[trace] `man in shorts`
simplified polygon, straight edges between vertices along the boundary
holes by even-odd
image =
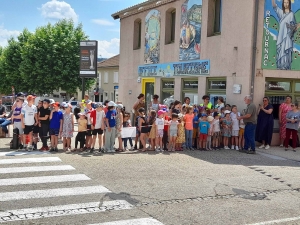
[[[34,100],[34,98],[32,95],[28,95],[27,98],[28,104],[22,108],[21,115],[22,115],[21,119],[22,123],[22,128],[24,129],[23,142],[24,143],[23,150],[28,151],[34,150],[32,144],[33,137],[32,135],[34,126],[37,125],[38,121],[37,114],[37,109],[35,105],[33,104]],[[29,136],[29,145],[27,148],[26,137]]]
[[[99,146],[99,152],[101,152],[103,150],[102,139],[104,127],[104,119],[106,114],[105,113],[103,109],[103,105],[101,104],[94,104],[95,110],[92,111],[90,116],[92,124],[92,126],[91,124],[93,138],[91,148],[91,154],[94,150],[95,144],[98,134]]]

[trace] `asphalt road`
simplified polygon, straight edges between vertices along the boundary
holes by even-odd
[[[175,152],[177,153],[130,152],[111,154],[96,154],[85,153],[67,154],[63,153],[49,154],[41,154],[35,151],[29,155],[21,155],[8,149],[9,139],[0,139],[0,223],[7,224],[73,224],[140,225],[149,224],[153,225],[210,224],[215,225],[220,224],[300,224],[300,169],[298,159],[300,152],[289,152],[289,157],[285,157],[282,149],[274,148],[267,151],[261,151],[254,155],[248,155],[232,150],[224,150],[207,152],[197,151]]]

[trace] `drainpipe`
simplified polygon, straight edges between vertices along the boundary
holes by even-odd
[[[257,41],[258,23],[258,18],[259,4],[259,0],[255,0],[255,4],[254,21],[253,39],[253,44],[252,51],[253,49],[252,56],[252,60],[251,77],[250,94],[253,100],[254,90],[254,82],[256,74],[256,59]]]

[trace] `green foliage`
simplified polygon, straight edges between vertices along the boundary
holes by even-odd
[[[2,52],[0,60],[0,76],[6,82],[1,82],[0,87],[0,91],[6,93],[11,93],[11,86],[15,86],[16,91],[21,91],[40,94],[52,93],[55,90],[63,89],[68,94],[72,94],[76,92],[77,88],[81,88],[82,80],[79,76],[79,44],[80,40],[88,40],[84,32],[80,23],[77,27],[71,20],[61,20],[53,25],[49,23],[46,26],[38,27],[33,34],[26,29],[18,36],[17,40],[10,39],[7,46]],[[86,88],[90,88],[95,79],[86,79]]]

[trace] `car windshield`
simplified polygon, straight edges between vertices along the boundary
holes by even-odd
[[[71,102],[71,106],[72,104],[73,106],[78,104],[76,103],[78,102]]]

